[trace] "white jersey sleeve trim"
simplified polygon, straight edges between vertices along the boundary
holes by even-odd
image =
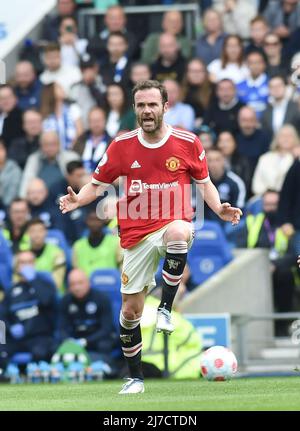
[[[96,185],[99,185],[106,186],[106,187],[110,185],[110,183],[107,183],[99,181],[94,178],[92,178],[91,182]]]
[[[208,175],[206,178],[202,179],[196,179],[192,177],[193,181],[200,184],[202,183],[206,183],[206,182],[210,181],[210,177]]]

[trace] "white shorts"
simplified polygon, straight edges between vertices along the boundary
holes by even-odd
[[[172,222],[152,233],[135,246],[129,249],[124,249],[121,283],[121,292],[127,294],[134,294],[142,291],[146,288],[149,289],[156,286],[155,276],[160,259],[166,255],[167,246],[163,244],[163,238],[164,234]],[[188,243],[188,250],[192,246],[194,235],[192,222],[180,221],[188,226],[191,232],[190,239]]]

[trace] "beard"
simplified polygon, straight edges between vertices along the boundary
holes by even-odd
[[[151,116],[145,117],[139,116],[137,120],[139,125],[145,133],[152,134],[153,134],[158,130],[161,128],[163,119],[163,114],[156,116]]]

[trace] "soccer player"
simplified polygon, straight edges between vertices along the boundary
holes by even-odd
[[[124,256],[122,274],[122,306],[120,314],[120,336],[122,349],[129,368],[130,378],[119,393],[123,394],[144,392],[143,374],[141,364],[141,356],[142,344],[140,322],[147,290],[155,284],[154,276],[160,256],[164,256],[162,297],[157,314],[157,331],[171,334],[174,329],[171,319],[171,307],[180,282],[193,236],[191,221],[193,213],[190,203],[190,179],[193,178],[198,184],[206,202],[222,219],[237,224],[242,214],[241,209],[232,207],[229,203],[221,204],[217,190],[210,180],[204,151],[198,137],[190,132],[170,126],[164,122],[163,117],[168,108],[167,92],[164,86],[156,81],[148,80],[139,82],[133,89],[134,107],[139,128],[130,132],[120,135],[114,139],[101,159],[90,183],[86,184],[77,195],[69,186],[68,193],[60,199],[60,208],[63,214],[88,204],[101,194],[119,177],[125,178],[125,197],[119,201],[118,216],[121,244],[124,250]]]

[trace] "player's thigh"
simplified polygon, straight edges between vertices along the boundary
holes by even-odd
[[[157,256],[157,251],[154,240],[150,237],[145,240],[133,248],[124,250],[124,255],[121,282],[122,282],[121,289],[122,294],[131,295],[140,293],[149,288],[152,284],[158,261]]]

